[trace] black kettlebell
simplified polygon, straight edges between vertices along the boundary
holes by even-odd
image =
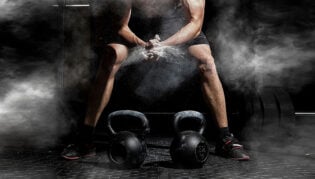
[[[150,131],[149,123],[146,117],[143,113],[137,111],[127,110],[118,110],[120,111],[115,111],[109,114],[107,122],[107,126],[113,138],[110,144],[108,152],[108,156],[111,162],[117,166],[122,167],[131,168],[135,168],[140,166],[144,161],[147,155],[147,148],[146,144],[144,140],[145,135]],[[141,129],[136,129],[140,132],[135,133],[130,131],[121,131],[117,132],[113,129],[111,121],[120,118],[132,119],[131,118],[139,120],[141,123]]]
[[[181,166],[190,168],[201,167],[207,160],[209,156],[209,152],[210,148],[208,143],[202,135],[205,129],[206,125],[206,121],[203,115],[196,111],[182,111],[175,114],[174,119],[174,128],[176,135],[171,144],[170,151],[171,157],[174,163]],[[180,124],[183,120],[188,118],[200,123],[200,127],[198,131],[189,130],[181,131]]]

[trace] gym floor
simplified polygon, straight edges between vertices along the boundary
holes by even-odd
[[[172,165],[170,156],[168,150],[165,146],[169,146],[171,138],[148,138],[146,142],[150,145],[147,159],[141,168],[137,169],[119,169],[111,166],[105,151],[100,150],[97,156],[74,161],[69,161],[63,160],[60,156],[61,146],[48,149],[33,149],[17,147],[6,147],[1,149],[0,154],[0,174],[1,178],[109,178],[180,178],[315,178],[314,145],[312,148],[310,141],[314,141],[315,137],[311,135],[313,129],[308,125],[300,125],[299,127],[304,132],[300,136],[291,140],[290,144],[278,145],[270,143],[268,145],[257,147],[253,147],[248,151],[251,155],[252,159],[246,162],[240,162],[227,159],[211,154],[209,159],[203,168],[195,169],[183,169],[177,168]],[[152,146],[160,146],[159,148]]]

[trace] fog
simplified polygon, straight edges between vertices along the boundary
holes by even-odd
[[[251,1],[248,8],[239,1],[220,1],[220,3],[213,3],[215,7],[219,9],[218,18],[209,25],[207,32],[209,40],[213,41],[218,51],[215,52],[218,59],[218,65],[220,69],[223,80],[230,88],[242,91],[246,90],[259,89],[263,87],[272,86],[282,87],[297,92],[312,81],[315,54],[314,49],[315,30],[314,29],[314,11],[308,6],[314,6],[310,1],[304,1],[299,4],[295,4],[284,1],[278,1],[274,2],[266,1],[262,2],[258,1]]]

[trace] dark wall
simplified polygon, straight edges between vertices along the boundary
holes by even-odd
[[[98,26],[95,22],[95,16],[89,7],[65,8],[50,6],[57,3],[61,5],[61,1],[54,1],[50,4],[40,4],[30,1],[20,6],[20,12],[25,12],[25,17],[15,16],[8,18],[1,17],[1,54],[1,78],[16,78],[20,74],[30,73],[35,70],[34,66],[43,62],[53,63],[66,53],[67,64],[66,71],[62,72],[63,77],[70,85],[64,84],[71,98],[78,100],[77,94],[84,101],[86,96],[77,92],[82,88],[86,92],[92,76],[88,74],[93,67],[81,68],[81,67],[93,64],[98,54],[93,52],[94,40],[90,45],[91,39],[95,36],[94,31],[90,32],[90,27]],[[303,51],[304,47],[307,52],[314,47],[314,36],[307,36],[314,31],[314,2],[310,0],[271,0],[255,1],[257,0],[221,1],[207,0],[207,6],[204,27],[210,41],[213,53],[218,63],[219,70],[227,93],[231,90],[229,80],[225,79],[224,65],[220,63],[220,55],[224,50],[220,45],[220,39],[216,38],[221,30],[219,24],[222,20],[222,15],[228,14],[231,6],[236,12],[231,16],[233,21],[242,23],[236,23],[238,37],[241,41],[245,36],[250,42],[248,48],[252,48],[251,44],[274,44],[280,37],[294,37],[308,40],[307,44],[298,42],[295,47]],[[112,108],[118,108],[124,106],[128,108],[136,108],[146,110],[165,110],[169,111],[190,108],[205,110],[199,85],[198,73],[194,70],[192,74],[186,81],[182,83],[180,88],[172,89],[161,98],[151,102],[147,99],[139,99],[133,91],[141,80],[134,77],[143,74],[134,66],[130,66],[121,71],[111,103]],[[292,95],[298,110],[314,110],[314,96],[313,92],[315,82],[313,78],[315,70],[310,70],[314,63],[304,63],[308,70],[300,76],[302,80],[307,79],[304,83],[299,83],[298,91],[290,85],[284,86]],[[153,64],[147,63],[142,66],[148,69],[155,68]],[[88,1],[68,1],[68,4],[83,3],[88,3]],[[299,76],[294,73],[297,78],[288,78],[290,83],[294,80],[299,82]],[[163,62],[158,62],[156,68],[164,69]],[[71,91],[76,91],[75,95],[71,96]],[[2,86],[0,90],[5,91],[6,88]],[[65,44],[62,38],[65,34]],[[175,64],[171,69],[177,69]],[[152,74],[155,80],[160,80]],[[62,14],[67,13],[66,19]],[[11,73],[12,69],[18,73]],[[263,23],[264,29],[260,31]],[[162,81],[167,79],[167,74]]]

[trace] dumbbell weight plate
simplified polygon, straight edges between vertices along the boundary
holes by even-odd
[[[283,133],[282,129],[287,128],[292,128],[292,124],[294,124],[295,119],[294,108],[292,102],[288,93],[284,90],[280,88],[264,88],[256,93],[245,96],[245,112],[242,116],[247,118],[246,123],[242,132],[242,136],[246,139],[260,137],[269,138],[267,137],[275,138],[278,134]]]

